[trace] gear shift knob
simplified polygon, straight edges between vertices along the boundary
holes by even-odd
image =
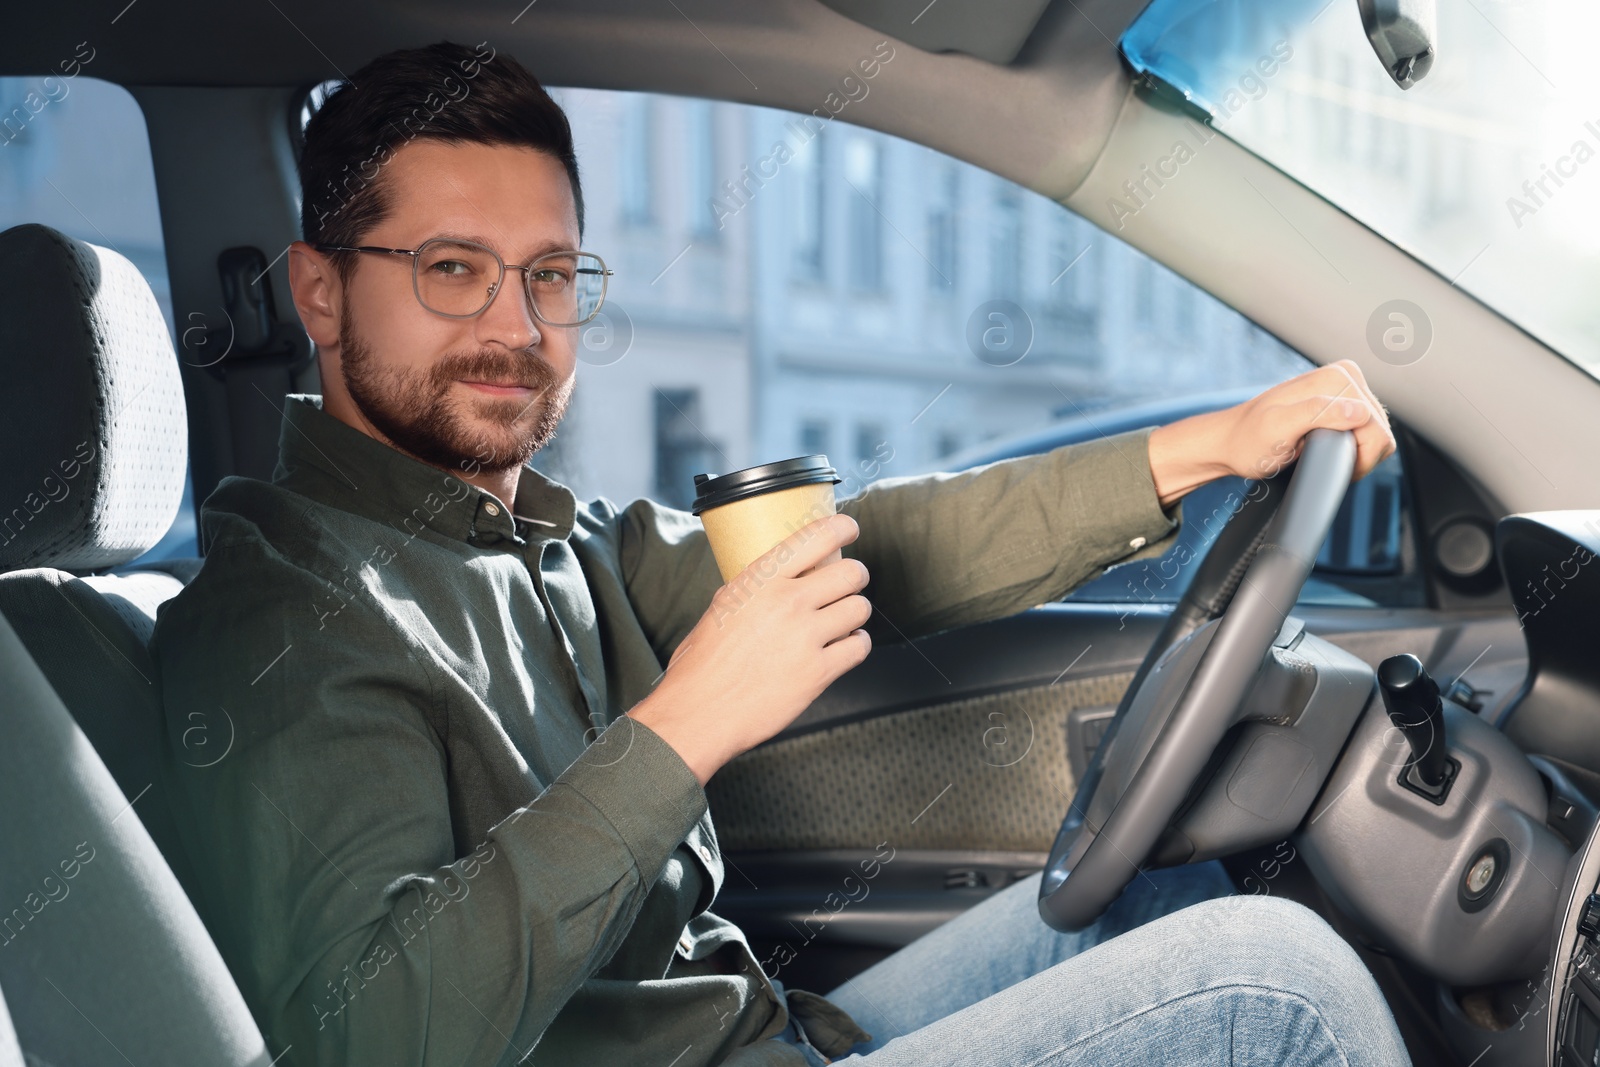
[[[1386,710],[1393,724],[1405,737],[1413,753],[1412,765],[1419,784],[1431,790],[1440,789],[1446,785],[1449,770],[1443,704],[1438,686],[1427,673],[1419,659],[1410,653],[1388,657],[1380,664],[1377,674]]]

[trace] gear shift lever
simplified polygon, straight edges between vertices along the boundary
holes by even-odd
[[[1377,674],[1386,710],[1394,726],[1402,732],[1414,755],[1401,777],[1401,783],[1441,804],[1459,764],[1448,756],[1443,705],[1439,689],[1415,655],[1402,654],[1387,658],[1380,664]]]

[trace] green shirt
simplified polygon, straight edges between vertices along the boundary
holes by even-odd
[[[859,1031],[840,1008],[767,980],[740,930],[709,910],[725,877],[704,789],[670,745],[624,713],[647,695],[721,583],[701,526],[693,515],[641,499],[621,510],[604,497],[580,506],[570,489],[524,468],[511,512],[491,494],[392,449],[322,412],[319,397],[290,397],[273,482],[228,478],[205,503],[202,520],[209,551],[199,577],[161,611],[153,646],[160,666],[180,827],[197,868],[196,902],[273,1049],[297,1064],[507,1064],[614,1065],[803,1064],[798,1048],[772,1038],[794,1010],[822,1051],[841,1055]],[[874,606],[908,636],[998,617],[1058,598],[1112,563],[1161,553],[1177,526],[1154,496],[1145,430],[957,473],[882,479],[840,504],[862,531],[846,552],[869,566]]]

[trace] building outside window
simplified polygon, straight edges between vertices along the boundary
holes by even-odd
[[[697,388],[657,389],[654,393],[654,421],[655,499],[674,507],[686,509],[692,506],[695,488],[694,475],[700,473],[723,474],[721,449],[700,431],[703,422],[700,392]]]
[[[850,281],[858,291],[875,292],[884,287],[883,242],[883,166],[881,144],[875,139],[857,136],[847,141],[844,158],[844,176],[849,187],[850,257]]]
[[[1180,288],[1173,291],[1172,296],[1174,303],[1174,330],[1181,337],[1190,337],[1195,331],[1195,301],[1190,290]]]
[[[1140,257],[1134,264],[1134,314],[1136,325],[1145,330],[1153,330],[1156,326],[1156,282],[1153,264],[1147,259]]]
[[[884,427],[880,422],[857,423],[855,439],[855,459],[859,462],[866,462],[875,458],[879,445],[885,442],[886,435]]]
[[[620,182],[623,220],[631,226],[649,225],[655,221],[654,189],[653,171],[655,159],[656,127],[653,98],[643,95],[633,95],[624,101]]]
[[[935,289],[954,290],[957,284],[957,214],[959,202],[959,172],[955,166],[947,164],[940,169],[930,191],[930,204],[928,214],[928,256],[929,260],[928,285]]]
[[[1094,301],[1093,282],[1096,264],[1092,262],[1094,243],[1084,227],[1073,217],[1064,212],[1056,219],[1054,246],[1051,259],[1053,299],[1076,309],[1092,305]]]
[[[1021,296],[1022,212],[1021,201],[1014,187],[1007,183],[1001,186],[996,197],[992,253],[992,284],[995,297],[1017,299]]]
[[[827,420],[817,419],[806,419],[800,423],[799,442],[799,451],[801,455],[827,454],[830,444],[830,428]]]
[[[808,280],[821,280],[824,276],[825,168],[828,137],[819,133],[795,150],[791,164],[794,172],[795,209],[793,213],[793,262],[795,277]]]
[[[717,195],[717,156],[716,113],[710,101],[690,101],[686,107],[684,117],[686,128],[686,180],[690,229],[698,239],[717,240],[719,233],[714,205]]]

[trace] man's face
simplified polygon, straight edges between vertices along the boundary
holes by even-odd
[[[411,257],[360,254],[342,294],[337,360],[344,392],[361,417],[393,445],[431,464],[465,472],[506,470],[520,466],[551,438],[567,407],[575,380],[576,328],[554,328],[536,320],[528,306],[522,271],[508,269],[490,307],[475,318],[453,320],[422,308],[413,291]],[[493,248],[507,264],[524,264],[550,251],[577,249],[579,238],[570,180],[563,166],[550,154],[519,147],[447,144],[418,139],[397,150],[382,172],[392,207],[386,220],[362,236],[360,244],[411,249],[436,236],[465,238]]]

